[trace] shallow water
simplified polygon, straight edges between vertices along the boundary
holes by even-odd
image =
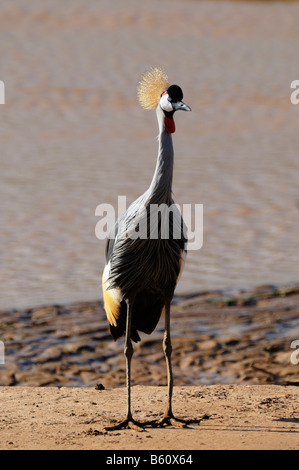
[[[290,83],[298,78],[299,4],[282,4],[170,1],[95,1],[84,2],[77,0],[67,5],[56,0],[42,2],[2,1],[0,12],[0,37],[2,45],[0,79],[5,82],[6,104],[0,106],[1,224],[0,263],[0,309],[101,298],[99,284],[104,262],[104,242],[95,238],[95,208],[102,203],[117,205],[117,195],[126,195],[129,203],[145,191],[150,183],[157,153],[157,126],[155,113],[140,110],[136,98],[136,84],[145,67],[162,64],[173,81],[183,86],[185,102],[192,107],[192,113],[176,115],[174,193],[176,203],[202,203],[204,207],[204,244],[202,250],[190,252],[178,288],[178,293],[225,287],[248,287],[264,283],[284,284],[298,280],[299,243],[298,144],[299,107],[290,103]]]

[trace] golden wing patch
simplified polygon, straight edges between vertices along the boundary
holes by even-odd
[[[111,289],[107,290],[109,287],[109,282],[108,280],[110,268],[109,264],[105,266],[102,278],[102,286],[103,292],[104,306],[109,324],[110,324],[116,327],[117,325],[117,320],[119,316],[120,312],[120,305],[122,298],[120,289],[116,288]]]

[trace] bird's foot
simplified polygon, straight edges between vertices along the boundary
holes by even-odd
[[[188,424],[200,424],[203,419],[207,419],[210,417],[207,415],[202,416],[204,417],[198,418],[193,418],[187,419],[177,418],[172,414],[168,415],[166,415],[162,418],[153,422],[152,421],[152,426],[155,427],[173,426],[176,427],[183,428],[187,427]]]
[[[187,426],[187,424],[184,420],[177,418],[176,418],[173,416],[165,416],[159,420],[156,421],[154,425],[156,427],[160,427],[173,426],[181,428],[183,428]]]
[[[139,432],[144,430],[145,427],[151,427],[155,428],[160,427],[173,426],[179,428],[185,428],[189,424],[200,424],[203,419],[209,419],[210,416],[206,414],[199,418],[193,418],[187,419],[177,418],[172,414],[167,414],[162,418],[155,420],[140,422],[135,421],[133,418],[129,418],[113,426],[105,427],[105,431],[114,431],[126,429],[131,429]]]
[[[128,418],[122,422],[117,424],[113,426],[105,427],[105,430],[108,431],[113,431],[125,429],[131,429],[139,432],[144,430],[144,428],[145,424],[137,422],[132,418]]]

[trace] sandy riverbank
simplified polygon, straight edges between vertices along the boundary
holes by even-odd
[[[291,342],[299,337],[299,286],[280,288],[265,286],[248,292],[242,292],[230,297],[220,292],[204,292],[185,297],[176,298],[172,308],[173,362],[175,379],[174,410],[177,416],[197,418],[207,414],[210,418],[184,429],[160,429],[146,428],[144,432],[129,431],[105,432],[104,427],[124,417],[126,404],[125,373],[122,340],[114,344],[108,332],[103,310],[99,302],[49,306],[0,313],[0,322],[7,363],[0,368],[1,387],[0,392],[0,449],[157,449],[298,449],[299,415],[298,399],[299,366],[291,363]],[[135,418],[141,421],[156,418],[163,413],[166,400],[166,382],[165,363],[161,347],[163,320],[152,336],[143,336],[143,341],[136,346],[133,361],[133,409]]]

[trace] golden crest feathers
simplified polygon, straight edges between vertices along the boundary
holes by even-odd
[[[139,102],[144,109],[155,109],[158,105],[160,98],[161,93],[169,88],[170,84],[167,76],[165,72],[161,69],[157,67],[153,67],[144,73],[138,85],[137,94]]]

